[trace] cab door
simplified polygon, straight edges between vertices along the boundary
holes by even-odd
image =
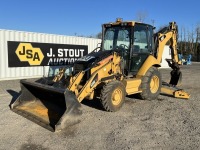
[[[132,37],[133,35],[132,41],[133,39],[132,44],[130,58],[129,70],[129,74],[136,75],[138,71],[144,62],[151,53],[152,55],[152,50],[153,44],[152,46],[153,36],[153,27],[145,24],[138,24],[136,23],[133,29],[133,32]]]

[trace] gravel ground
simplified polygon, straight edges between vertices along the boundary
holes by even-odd
[[[81,117],[81,122],[61,132],[55,133],[49,131],[22,117],[9,110],[9,103],[19,95],[19,80],[9,81],[0,81],[0,148],[2,150],[14,149],[19,150],[49,150],[60,149],[87,150],[91,149],[100,150],[106,149],[111,150],[121,149],[126,150],[131,149],[177,149],[196,150],[200,149],[200,103],[199,99],[200,95],[200,82],[199,78],[200,72],[200,63],[193,63],[192,65],[186,66],[182,66],[183,78],[182,87],[191,94],[190,100],[176,99],[171,97],[160,95],[157,100],[147,101],[137,99],[132,96],[127,97],[124,105],[120,111],[113,113],[103,111],[98,102],[92,101],[88,102],[84,101],[82,105],[83,110],[83,114]],[[161,71],[165,80],[169,77],[170,69],[162,69]]]

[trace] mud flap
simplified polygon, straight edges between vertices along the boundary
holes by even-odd
[[[11,110],[24,117],[51,131],[59,131],[79,122],[80,116],[82,114],[81,105],[76,98],[75,94],[72,92],[68,90],[61,88],[56,88],[52,86],[46,85],[30,80],[21,80],[21,93],[19,97],[11,104]]]

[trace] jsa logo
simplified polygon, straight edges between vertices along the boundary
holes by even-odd
[[[20,60],[20,61],[24,62],[22,61],[26,61],[31,65],[40,65],[44,57],[44,56],[40,48],[36,48],[32,47],[31,43],[20,43],[16,50],[16,52],[15,52]]]

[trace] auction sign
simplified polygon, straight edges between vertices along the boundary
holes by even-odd
[[[8,61],[9,67],[16,67],[37,66],[53,66],[66,65],[71,64],[79,58],[87,54],[88,54],[88,46],[84,45],[78,45],[60,44],[44,43],[24,42],[8,41]]]

